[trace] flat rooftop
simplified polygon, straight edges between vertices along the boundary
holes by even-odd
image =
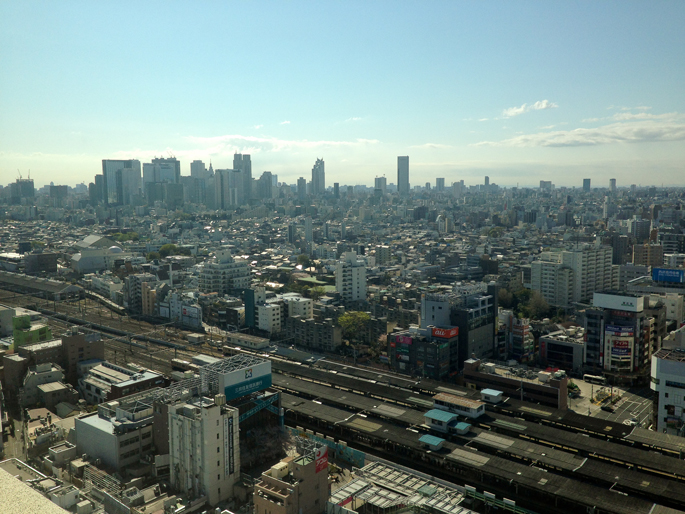
[[[681,362],[685,362],[685,348],[676,348],[670,349],[662,348],[653,355],[653,357],[665,360],[676,361]]]

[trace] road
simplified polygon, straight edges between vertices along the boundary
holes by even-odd
[[[600,410],[596,413],[595,417],[621,423],[633,418],[636,418],[639,422],[641,427],[648,428],[651,423],[653,406],[653,392],[646,386],[641,388],[632,388],[622,393],[621,398],[614,406],[614,412],[608,412]]]

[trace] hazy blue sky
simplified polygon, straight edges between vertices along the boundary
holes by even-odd
[[[613,176],[619,183],[685,185],[685,1],[462,2],[456,1],[268,2],[192,1],[94,2],[0,0],[0,183],[6,184],[30,169],[36,184],[90,182],[101,169],[101,158],[136,158],[146,163],[151,157],[172,153],[182,161],[182,174],[188,174],[191,159],[211,160],[215,168],[230,167],[234,151],[252,154],[254,177],[269,169],[291,184],[300,176],[308,177],[317,156],[326,159],[327,182],[372,184],[374,176],[384,175],[396,183],[396,155],[409,155],[412,186],[443,176],[448,184],[463,178],[467,184],[480,183],[484,174],[500,185],[533,185],[546,178],[560,185],[580,186],[584,177],[593,177],[593,185],[606,185]]]

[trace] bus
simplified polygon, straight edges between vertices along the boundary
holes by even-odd
[[[588,374],[584,374],[582,379],[586,382],[601,385],[605,385],[606,383],[606,378],[601,376],[597,376]]]

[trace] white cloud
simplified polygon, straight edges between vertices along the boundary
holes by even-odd
[[[484,141],[471,146],[522,147],[555,147],[592,146],[617,143],[661,142],[685,140],[685,124],[672,121],[643,120],[624,123],[615,123],[594,128],[579,128],[571,130],[538,133],[523,135],[500,141]]]
[[[556,125],[546,125],[548,126],[543,126],[539,128],[543,130],[548,130],[556,127]]]
[[[289,120],[285,120],[285,121],[280,122],[280,125],[287,125],[291,123]]]
[[[507,118],[513,117],[522,114],[532,111],[539,110],[544,110],[558,107],[558,105],[545,99],[545,100],[535,102],[534,104],[524,104],[519,107],[513,107],[503,110],[503,116]]]
[[[591,123],[600,121],[600,118],[595,117],[593,118],[588,118],[581,120],[584,123]],[[605,118],[604,118],[602,119],[607,119]]]
[[[263,128],[264,125],[260,124],[259,125],[255,125],[254,128],[254,129],[258,130],[262,128]]]
[[[360,117],[351,117],[345,120],[347,122],[353,122],[360,121],[364,118]]]
[[[656,115],[644,112],[636,113],[624,112],[613,114],[613,119],[618,121],[633,120],[677,120],[685,118],[685,115],[677,112],[665,113]]]
[[[652,107],[648,106],[638,106],[636,107],[620,107],[620,110],[626,111],[635,110],[640,110],[644,111],[647,110],[651,110]]]
[[[416,145],[410,146],[410,148],[425,149],[446,149],[453,148],[453,146],[449,145],[434,143],[427,143],[420,145]]]
[[[490,119],[488,118],[481,118],[477,121],[482,122],[487,121]]]
[[[222,154],[231,154],[235,152],[244,153],[276,152],[322,149],[331,148],[346,148],[363,147],[378,144],[379,140],[371,139],[358,139],[350,141],[343,141],[321,140],[316,141],[304,140],[288,140],[271,137],[266,137],[235,135],[220,135],[222,136],[207,137],[189,136],[184,139],[203,148],[204,152],[211,155]]]

